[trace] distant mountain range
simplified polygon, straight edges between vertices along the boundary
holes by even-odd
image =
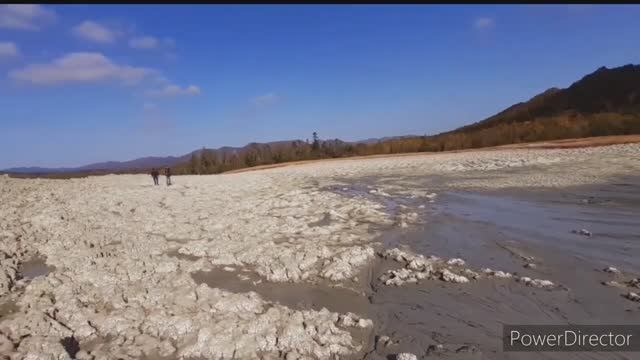
[[[20,174],[40,175],[51,174],[106,172],[111,171],[116,172],[120,172],[136,170],[143,170],[153,168],[172,167],[187,162],[194,155],[199,155],[203,150],[202,148],[181,156],[155,157],[145,157],[123,162],[114,161],[95,163],[77,167],[64,167],[56,168],[34,167],[17,167],[1,170],[1,172],[13,174]],[[267,146],[276,147],[284,144],[288,144],[295,141],[302,142],[302,140],[288,140],[263,143],[254,142],[241,147],[234,147],[226,146],[215,149],[205,149],[208,150],[213,150],[220,154],[225,153],[227,154],[240,153],[247,149]],[[388,137],[377,139],[373,138],[350,143],[364,143],[368,144],[391,139],[410,137],[412,136],[399,136],[395,137]],[[337,139],[329,141],[334,141],[343,142]]]
[[[48,168],[38,167],[19,167],[2,170],[1,172],[19,174],[51,174],[64,173],[87,172],[114,171],[123,171],[139,169],[146,169],[156,167],[172,166],[185,161],[189,159],[191,154],[178,157],[168,156],[170,157],[145,157],[123,162],[111,161],[91,164],[79,167]]]
[[[640,115],[640,65],[629,65],[611,69],[603,67],[577,81],[565,89],[551,88],[527,101],[516,104],[484,120],[430,137],[435,138],[458,133],[464,134],[508,124],[530,122],[561,115],[586,115],[606,113]],[[113,161],[98,163],[72,168],[17,167],[3,170],[4,173],[39,175],[64,173],[121,172],[149,169],[155,167],[171,167],[188,162],[193,155],[198,155],[205,149],[200,149],[181,156],[157,157],[145,157],[123,162]],[[213,150],[218,154],[229,154],[240,153],[253,148],[274,147],[293,142],[303,142],[299,140],[290,140],[264,143],[251,143],[243,147],[223,147]],[[415,138],[419,135],[406,135],[380,138],[373,138],[352,142],[345,142],[336,139],[330,141],[345,144],[373,144],[381,142]]]

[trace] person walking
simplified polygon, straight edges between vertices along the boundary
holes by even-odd
[[[171,185],[171,171],[169,167],[167,167],[165,171],[167,187]]]
[[[156,168],[152,168],[151,173],[152,179],[153,177],[154,185],[159,185],[159,172]]]

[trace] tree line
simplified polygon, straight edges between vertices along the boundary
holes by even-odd
[[[477,148],[531,142],[598,136],[640,134],[640,114],[602,113],[584,115],[574,112],[567,112],[562,115],[528,121],[502,123],[486,128],[470,128],[438,135],[413,137],[387,140],[374,143],[350,143],[339,140],[320,140],[317,132],[312,133],[312,142],[299,140],[272,144],[261,144],[253,143],[241,149],[202,149],[193,153],[189,161],[174,167],[175,174],[215,174],[237,169],[295,161],[383,154],[389,154],[419,152],[433,152]]]

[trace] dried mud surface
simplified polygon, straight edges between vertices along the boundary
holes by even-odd
[[[501,323],[637,323],[639,304],[631,294],[638,293],[638,220],[639,204],[640,144],[626,144],[578,149],[515,149],[442,154],[425,157],[400,157],[317,163],[252,172],[210,176],[176,176],[172,187],[155,186],[147,175],[118,175],[62,180],[0,178],[0,355],[13,359],[57,359],[392,358],[428,357],[518,359],[539,358],[539,354],[500,353]],[[623,354],[589,354],[590,358],[630,358]],[[613,266],[617,272],[602,270]]]

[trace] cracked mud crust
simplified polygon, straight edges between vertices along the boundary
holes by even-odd
[[[0,353],[14,359],[57,359],[230,358],[362,358],[375,347],[374,336],[382,321],[367,307],[368,283],[374,280],[371,270],[387,232],[429,225],[429,213],[444,191],[454,189],[497,189],[529,187],[559,188],[573,185],[605,183],[614,176],[640,174],[640,145],[629,144],[581,149],[479,151],[416,157],[368,159],[321,163],[234,174],[205,176],[175,176],[171,188],[154,186],[149,176],[141,175],[115,175],[64,180],[0,178]],[[472,279],[472,274],[461,272],[463,263],[454,261],[436,275],[465,287],[461,278]],[[365,300],[362,306],[340,305],[330,299],[334,293],[347,304]],[[543,285],[537,277],[521,278],[524,283]],[[476,261],[463,252],[458,260]],[[494,264],[471,264],[477,270]],[[458,259],[458,254],[437,254]]]

